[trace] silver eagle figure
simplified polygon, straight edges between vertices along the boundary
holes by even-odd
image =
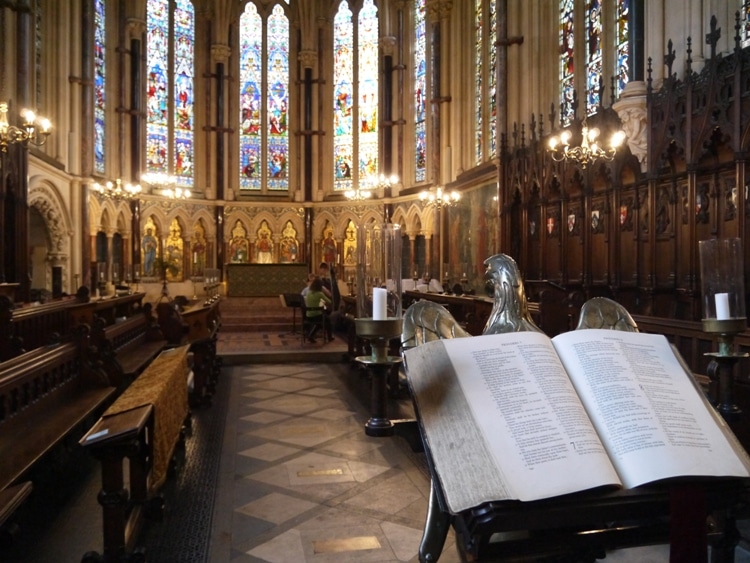
[[[494,299],[492,310],[482,334],[494,334],[507,332],[528,331],[542,332],[532,319],[528,310],[522,278],[515,260],[506,254],[497,254],[485,260],[486,271],[484,276],[492,283]],[[402,333],[402,348],[408,349],[433,340],[471,336],[458,322],[445,307],[432,301],[421,300],[412,304],[405,312]]]

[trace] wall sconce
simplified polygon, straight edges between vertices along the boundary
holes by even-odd
[[[33,111],[26,109],[21,111],[21,115],[23,119],[22,127],[17,127],[9,124],[7,115],[8,111],[8,104],[4,102],[0,102],[0,151],[7,152],[8,145],[19,143],[25,146],[30,142],[38,146],[44,145],[51,131],[51,123],[48,119],[36,116]]]
[[[99,196],[106,199],[120,200],[123,199],[131,199],[137,196],[143,190],[139,184],[122,183],[121,179],[117,178],[114,182],[108,181],[104,184],[94,183],[92,187]]]
[[[619,129],[611,136],[609,149],[602,148],[597,142],[600,132],[598,128],[589,128],[585,119],[583,120],[581,133],[582,141],[580,146],[571,147],[570,142],[574,134],[569,129],[565,130],[558,136],[554,136],[549,139],[548,151],[555,162],[568,161],[579,164],[583,170],[598,159],[609,161],[613,160],[617,150],[622,144],[626,137],[625,133]]]
[[[734,337],[746,328],[743,252],[741,238],[730,239],[712,239],[699,241],[702,303],[702,325],[705,332],[716,335],[720,351],[705,354],[712,358],[707,370],[712,386],[715,390],[713,401],[721,414],[731,423],[741,412],[733,401],[734,366],[739,359],[746,358],[748,354],[735,354],[733,343]]]
[[[455,205],[461,199],[461,195],[457,190],[446,191],[441,187],[436,187],[429,190],[423,190],[419,195],[419,199],[427,206],[434,207],[439,210],[445,207],[450,207]]]

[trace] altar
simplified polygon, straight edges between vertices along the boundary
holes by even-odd
[[[299,263],[259,264],[241,263],[230,263],[225,265],[227,285],[227,296],[234,297],[263,297],[270,296],[277,297],[283,293],[299,293],[305,286],[309,271],[307,263]]]

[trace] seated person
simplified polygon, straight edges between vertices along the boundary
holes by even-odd
[[[330,308],[332,301],[323,291],[323,287],[320,277],[315,277],[310,284],[309,290],[305,296],[306,316],[309,320],[323,315],[323,322],[328,340],[332,339],[330,319],[327,314],[319,310],[310,310],[310,308],[315,308],[323,306]],[[310,332],[307,336],[308,341],[313,343],[316,342],[315,335],[320,325],[314,324]]]
[[[310,290],[310,286],[312,282],[317,276],[313,273],[309,273],[305,287],[302,289],[300,293],[303,298],[304,299],[309,291]]]

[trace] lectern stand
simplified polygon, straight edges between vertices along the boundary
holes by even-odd
[[[302,298],[301,294],[295,293],[280,293],[280,299],[283,306],[286,307],[292,308],[293,312],[293,326],[292,330],[290,334],[298,334],[296,330],[296,310],[302,308]]]

